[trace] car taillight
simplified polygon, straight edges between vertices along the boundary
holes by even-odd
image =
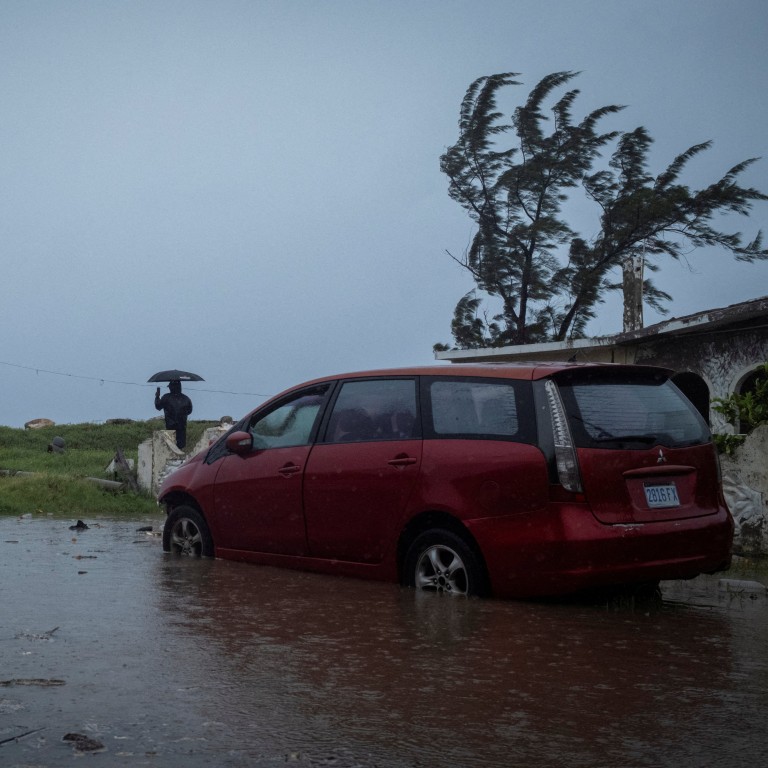
[[[554,442],[556,464],[560,483],[567,491],[578,492],[582,491],[577,458],[566,416],[565,410],[556,385],[553,380],[546,380],[545,389],[549,406]]]

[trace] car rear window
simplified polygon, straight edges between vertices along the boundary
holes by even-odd
[[[478,437],[488,439],[506,439],[521,442],[532,442],[535,430],[529,382],[459,378],[455,379],[439,378],[429,381],[428,394],[431,405],[432,431],[435,437]]]
[[[595,370],[576,373],[557,379],[575,443],[578,447],[639,448],[660,444],[671,448],[704,443],[710,440],[709,430],[701,415],[673,383],[663,373],[625,372],[618,374],[608,371]]]

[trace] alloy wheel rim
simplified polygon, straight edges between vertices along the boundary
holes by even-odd
[[[172,542],[173,546],[180,554],[193,555],[199,555],[202,549],[202,537],[198,528],[191,520],[184,518],[177,522],[172,531]]]
[[[417,561],[415,576],[415,585],[418,589],[454,595],[468,595],[468,577],[466,568],[460,556],[450,547],[443,545],[433,545],[423,552]]]

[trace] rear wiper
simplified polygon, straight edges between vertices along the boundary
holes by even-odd
[[[602,434],[596,438],[592,438],[592,442],[598,443],[609,442],[638,442],[650,445],[655,443],[659,440],[658,436],[654,436],[645,434],[641,435],[612,435]]]

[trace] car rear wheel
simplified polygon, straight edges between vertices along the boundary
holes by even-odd
[[[486,592],[485,581],[482,568],[478,557],[461,537],[449,531],[434,528],[419,535],[408,550],[405,561],[405,578],[406,584],[420,590],[442,594],[466,596],[481,595]]]
[[[198,557],[203,556],[209,557],[214,555],[213,540],[205,520],[201,513],[189,506],[179,506],[171,511],[166,520],[163,532],[163,549],[167,552]]]

